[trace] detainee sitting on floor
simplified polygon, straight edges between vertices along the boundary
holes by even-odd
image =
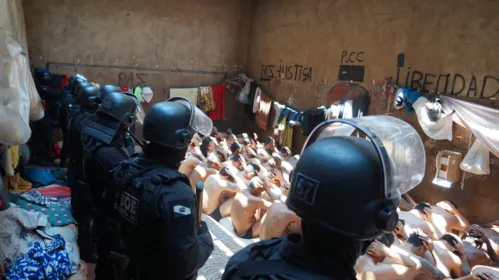
[[[278,200],[269,189],[268,182],[260,180],[260,178],[256,177],[251,180],[251,181],[247,190],[237,193],[232,204],[231,211],[231,217],[232,223],[237,234],[240,237],[248,239],[259,237],[260,233],[261,211],[269,208],[273,203],[261,197],[265,193],[274,201]]]

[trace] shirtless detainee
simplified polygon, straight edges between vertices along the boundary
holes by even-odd
[[[472,225],[472,229],[468,232],[466,234],[463,239],[465,252],[467,254],[470,266],[473,268],[477,266],[488,266],[499,267],[499,261],[497,252],[494,248],[493,241],[490,240],[490,232],[487,232],[485,228],[476,225]]]
[[[277,200],[269,190],[268,192],[268,185],[266,181],[262,182],[258,177],[252,179],[248,189],[242,192],[237,193],[232,204],[231,213],[230,214],[234,228],[238,236],[248,239],[254,238],[260,236],[260,209],[267,210],[273,203],[262,198],[262,194],[266,192],[273,201]]]
[[[286,235],[290,233],[301,233],[301,218],[297,216],[294,212],[287,207],[286,204],[279,201],[275,201],[267,210],[261,221],[260,240],[264,240],[282,236]]]
[[[447,233],[442,236],[440,240],[436,241],[433,241],[433,245],[432,254],[434,258],[437,268],[447,277],[451,277],[456,278],[465,276],[471,274],[471,269],[468,262],[467,256],[464,250],[463,242],[461,241],[459,237],[453,234]],[[417,279],[430,279],[432,278],[426,277],[425,276]]]
[[[427,234],[432,238],[436,240],[442,236],[442,233],[438,233],[432,223],[432,214],[431,205],[427,203],[420,203],[415,206],[412,210],[408,212],[404,211],[398,211],[399,218],[405,220],[405,226],[408,231],[412,232],[416,229],[420,229]]]
[[[219,222],[223,218],[229,216],[231,212],[231,208],[233,200],[232,198],[222,201],[224,191],[236,193],[246,189],[245,186],[236,183],[234,176],[228,168],[224,168],[217,174],[208,176],[204,184],[203,199],[203,212]]]
[[[469,227],[469,223],[465,217],[461,214],[454,203],[450,201],[439,201],[435,206],[431,206],[432,214],[432,222],[437,231],[441,233],[451,233],[455,230],[461,232],[466,232]]]
[[[259,158],[261,162],[266,162],[272,158],[273,153],[277,152],[275,146],[275,140],[271,137],[269,137],[264,140],[264,144],[263,148],[261,148],[257,149],[257,154],[258,160]]]
[[[358,258],[355,267],[357,274],[357,279],[362,280],[396,280],[400,279],[409,280],[413,279],[419,275],[427,275],[434,279],[445,279],[441,272],[425,259],[409,253],[402,249],[396,246],[390,246],[393,242],[393,235],[389,234],[385,234],[374,241],[370,244],[365,255]],[[413,239],[418,237],[412,236]]]
[[[228,161],[222,163],[222,167],[233,168],[234,168],[238,171],[242,171],[245,170],[246,166],[244,159],[241,155],[237,154],[239,155],[232,155]]]

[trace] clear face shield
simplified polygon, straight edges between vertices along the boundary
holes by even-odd
[[[211,119],[207,115],[194,105],[188,100],[182,97],[173,97],[169,99],[168,98],[167,102],[176,102],[182,104],[186,106],[191,109],[190,129],[196,133],[196,132],[205,136],[209,136],[211,134],[213,127],[213,123]]]
[[[367,116],[367,117],[348,119],[338,119],[325,122],[316,127],[306,141],[304,146],[302,152],[310,145],[318,140],[331,137],[344,136],[362,137],[371,141],[374,145],[380,156],[383,165],[385,192],[386,199],[391,199],[396,198],[412,189],[421,183],[424,177],[426,160],[424,146],[422,141],[416,130],[409,124],[397,118],[386,116]]]

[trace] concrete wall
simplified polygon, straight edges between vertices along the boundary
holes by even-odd
[[[315,0],[253,0],[248,68],[249,74],[260,82],[275,100],[302,110],[326,104],[329,90],[338,82],[340,65],[363,66],[365,72],[360,84],[370,90],[387,76],[397,79],[397,57],[400,52],[405,55],[404,66],[399,72],[398,85],[407,85],[435,90],[438,81],[438,91],[449,93],[497,108],[497,102],[491,98],[498,90],[499,64],[496,47],[499,42],[499,21],[496,14],[499,9],[499,2],[483,0],[472,1],[430,0],[413,1],[409,0]],[[487,222],[499,218],[499,160],[491,154],[492,174],[488,176],[467,176],[462,190],[458,182],[452,189],[444,189],[434,186],[431,182],[435,174],[435,157],[439,150],[448,149],[467,154],[470,132],[455,126],[453,141],[433,141],[421,133],[427,149],[427,172],[424,182],[411,193],[418,201],[435,202],[445,198],[454,200],[466,215],[474,222]],[[387,109],[386,97],[376,92],[373,97],[368,114],[385,114]],[[392,113],[412,124],[420,131],[415,117],[402,111]],[[298,152],[305,138],[295,129],[294,150]],[[486,86],[482,86],[487,75]]]
[[[36,67],[44,66],[48,61],[52,72],[70,74],[78,72],[85,74],[92,80],[102,84],[108,83],[117,84],[150,86],[155,94],[153,103],[168,98],[168,89],[172,87],[188,87],[214,84],[224,80],[224,75],[240,71],[245,68],[249,34],[249,0],[104,0],[24,0],[29,49],[32,64]],[[231,106],[227,106],[227,115],[232,115]]]

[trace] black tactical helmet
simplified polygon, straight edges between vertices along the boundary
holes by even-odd
[[[189,144],[195,132],[191,127],[191,122],[194,113],[192,109],[181,103],[171,101],[156,103],[145,115],[143,129],[143,136],[145,140],[167,147],[180,150],[186,148]]]
[[[127,126],[130,126],[134,124],[136,120],[136,110],[138,106],[138,101],[135,95],[131,93],[123,92],[111,92],[106,95],[96,113],[97,115],[107,117],[113,120],[121,123]]]
[[[92,85],[90,85],[80,89],[79,93],[77,97],[77,104],[81,106],[88,106],[97,104],[96,99],[97,101],[97,94],[99,90],[98,88]]]
[[[338,136],[319,140],[313,143],[304,150],[293,173],[291,185],[286,204],[301,217],[331,231],[337,232],[353,239],[362,240],[367,240],[375,238],[383,233],[392,231],[398,220],[396,210],[399,198],[387,199],[384,192],[384,182],[383,165],[379,153],[371,141],[362,138],[347,136]]]
[[[68,82],[68,89],[69,89],[71,93],[76,95],[75,88],[78,82],[79,83],[88,82],[87,78],[80,74],[76,74],[76,75],[71,76]]]
[[[84,81],[80,81],[78,80],[75,85],[74,88],[73,94],[77,96],[79,95],[82,89],[83,88],[88,86],[92,86],[92,84],[88,82]]]
[[[98,94],[98,98],[102,101],[106,95],[112,92],[122,92],[120,88],[118,86],[112,85],[104,85],[100,90]]]

